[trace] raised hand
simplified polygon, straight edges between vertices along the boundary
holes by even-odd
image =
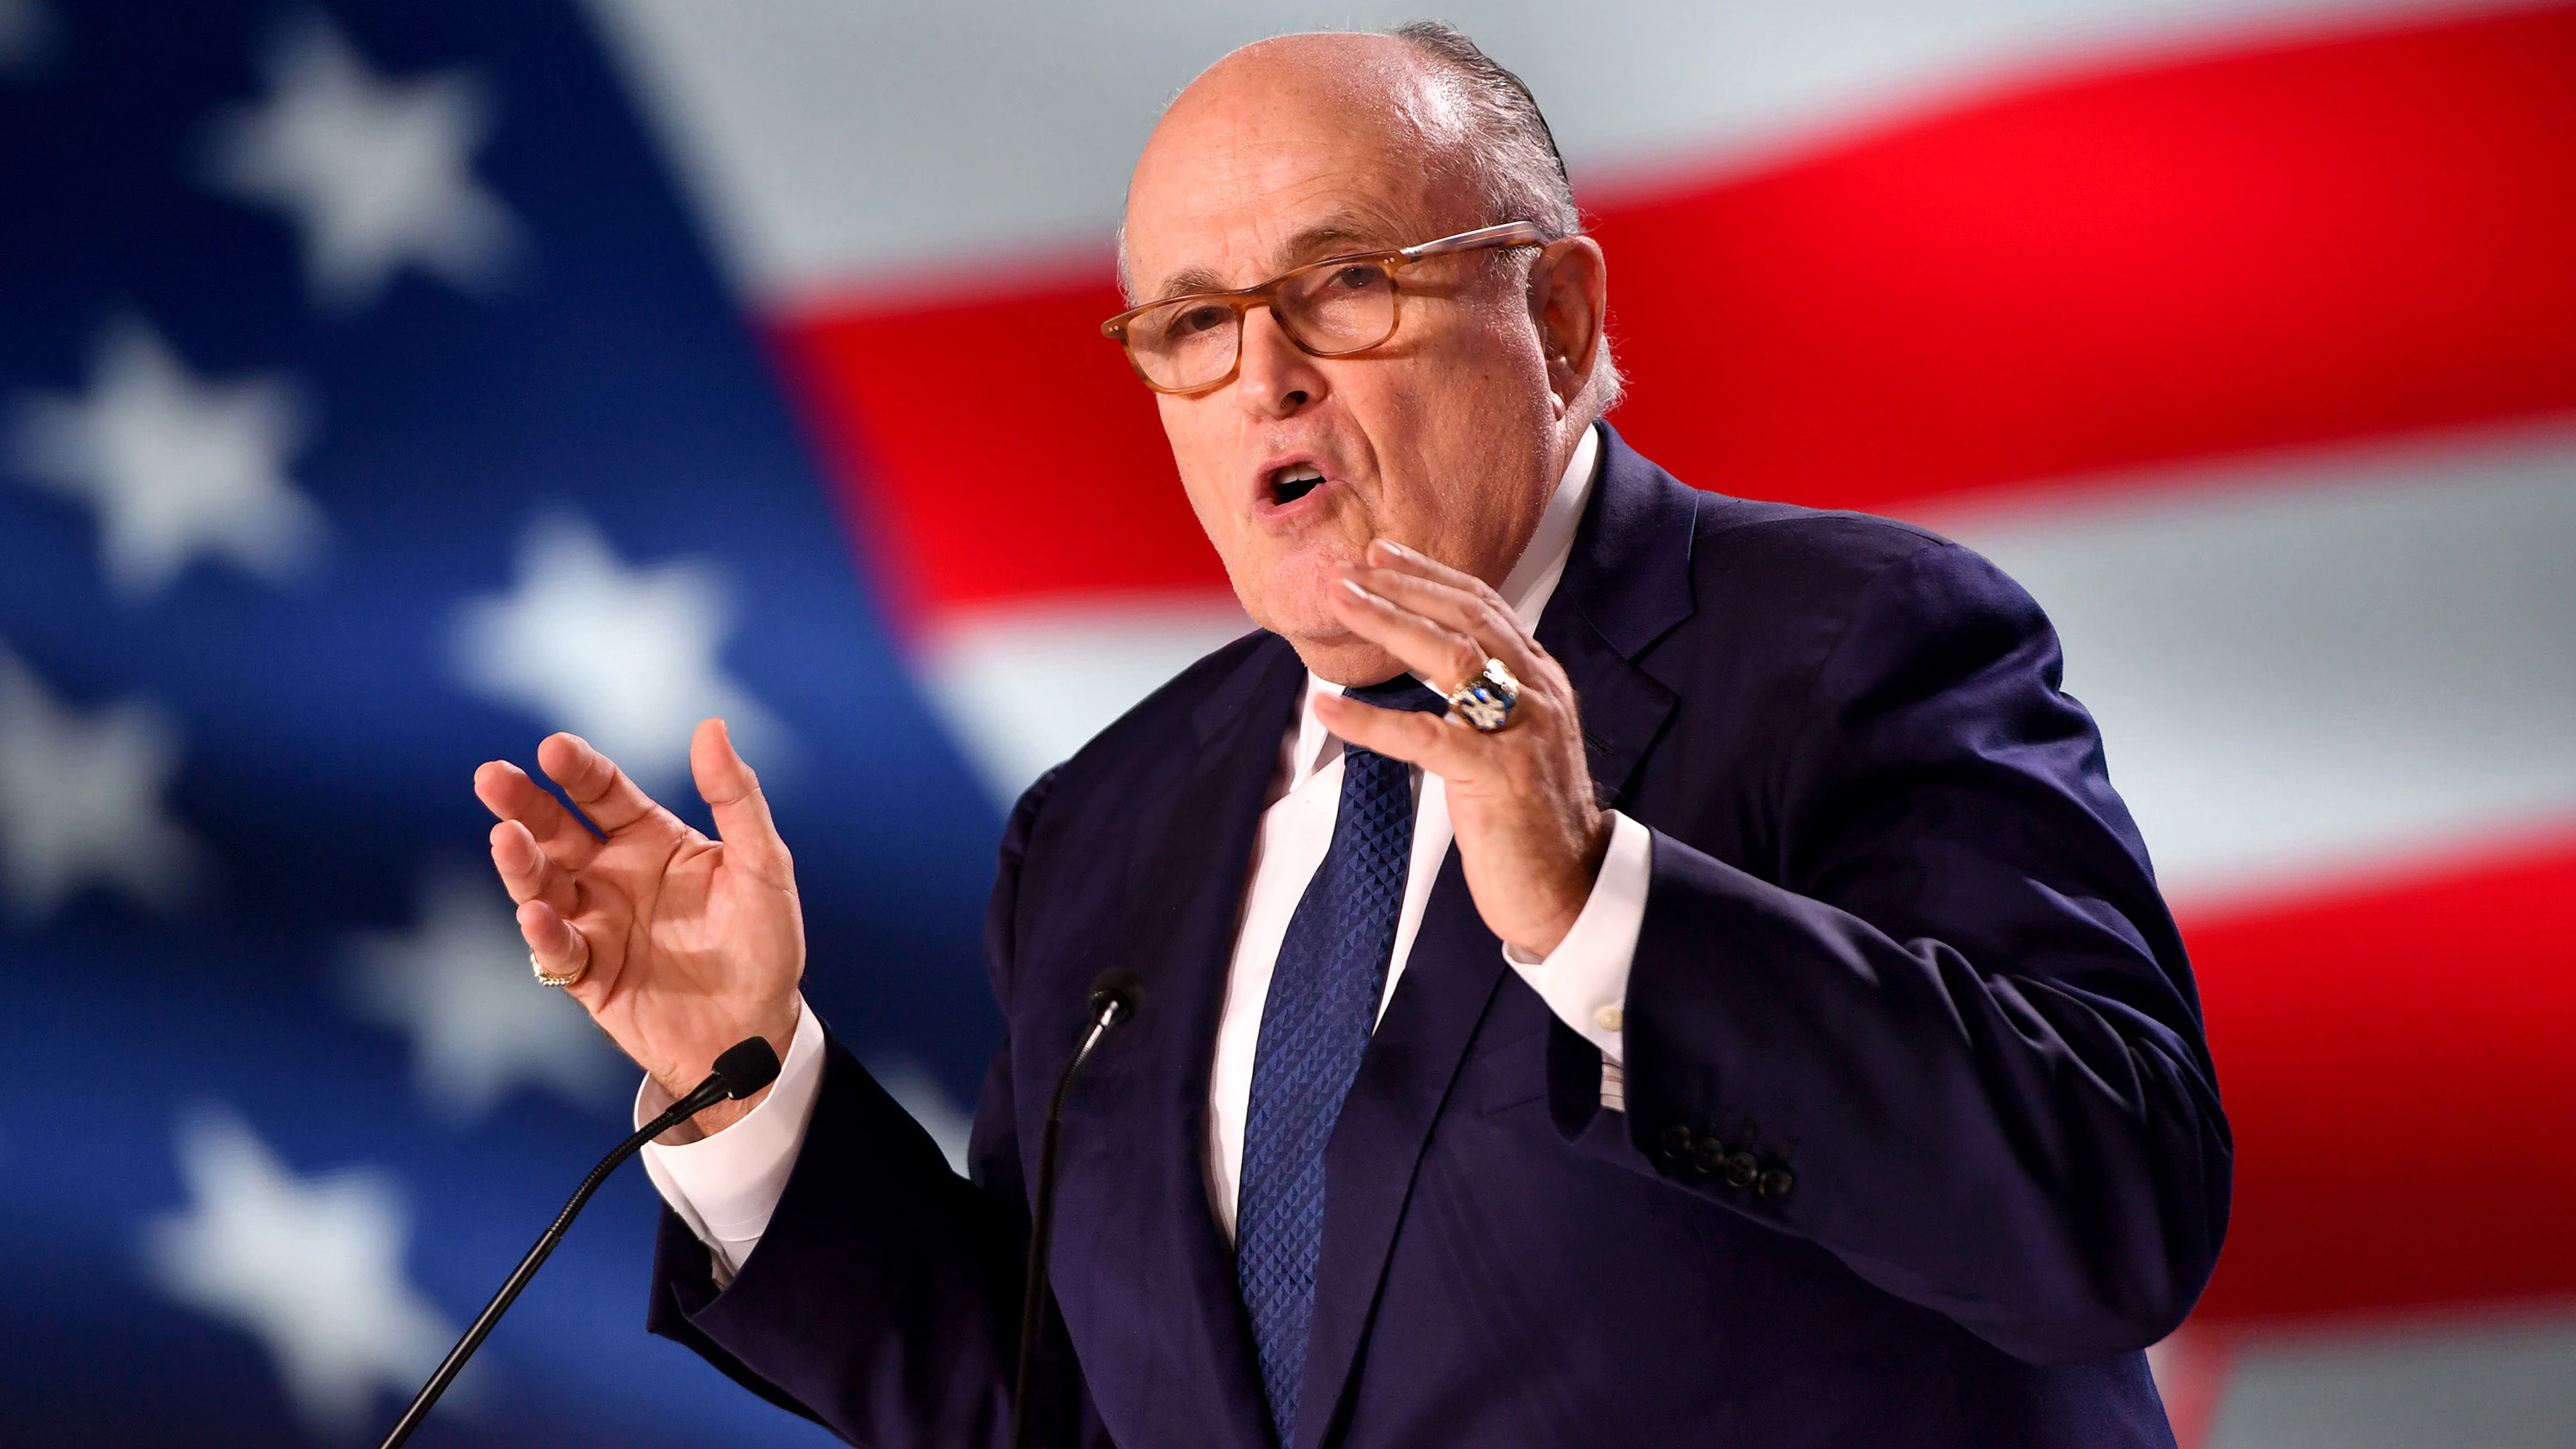
[[[794,1031],[805,947],[792,863],[752,770],[735,751],[722,720],[699,724],[689,750],[692,774],[720,835],[712,840],[658,805],[609,760],[577,735],[555,733],[538,746],[539,766],[606,836],[596,836],[514,764],[488,761],[475,774],[476,795],[500,819],[490,834],[491,853],[535,960],[551,976],[579,976],[566,990],[665,1089],[677,1096],[697,1085],[718,1053],[757,1032],[784,1057]],[[696,1119],[700,1132],[718,1131],[757,1103],[718,1103]]]
[[[1382,709],[1339,695],[1317,699],[1318,719],[1339,738],[1377,753],[1415,764],[1443,778],[1465,878],[1480,915],[1498,938],[1524,952],[1543,957],[1565,938],[1590,895],[1608,847],[1612,823],[1595,801],[1572,683],[1494,590],[1483,581],[1382,539],[1371,542],[1360,565],[1345,564],[1329,595],[1334,613],[1351,631],[1380,645],[1425,683],[1444,692],[1475,675],[1489,657],[1500,660],[1522,686],[1508,726],[1492,734],[1480,733],[1455,717]]]

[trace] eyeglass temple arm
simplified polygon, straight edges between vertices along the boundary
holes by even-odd
[[[1518,242],[1545,242],[1546,238],[1536,224],[1528,221],[1516,221],[1469,231],[1403,249],[1398,253],[1409,260]]]

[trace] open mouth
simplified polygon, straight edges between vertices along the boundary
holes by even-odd
[[[1269,477],[1268,488],[1274,503],[1281,505],[1292,503],[1311,492],[1325,481],[1319,470],[1311,464],[1299,463],[1284,466],[1274,471]]]

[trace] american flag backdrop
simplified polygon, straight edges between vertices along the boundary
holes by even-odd
[[[578,729],[677,804],[690,724],[723,713],[769,782],[805,888],[815,1004],[937,1135],[954,1144],[997,1029],[976,949],[1002,801],[1149,687],[1245,625],[1181,496],[1147,396],[1097,332],[1125,173],[1165,97],[1224,49],[1272,31],[1416,18],[1383,4],[453,0],[402,4],[0,0],[0,1046],[24,1093],[0,1130],[0,1443],[38,1445],[369,1443],[622,1123],[633,1076],[568,1004],[530,985],[467,784],[473,764]],[[1538,92],[1608,253],[1629,440],[1702,488],[1905,516],[1985,549],[2048,607],[2192,947],[2239,1153],[2235,1222],[2210,1295],[2156,1363],[2186,1446],[2542,1446],[2576,1439],[2576,4],[2449,0],[1738,0],[1557,7],[1484,0],[1442,8]],[[823,1439],[639,1328],[653,1196],[639,1173],[611,1184],[419,1444],[800,1445]]]

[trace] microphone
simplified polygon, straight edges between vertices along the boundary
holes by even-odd
[[[776,1053],[764,1038],[754,1035],[717,1056],[710,1074],[692,1091],[618,1145],[590,1171],[569,1202],[446,1357],[381,1444],[380,1449],[398,1449],[415,1430],[565,1234],[573,1220],[612,1171],[652,1139],[719,1101],[745,1099],[776,1079],[782,1066]]]
[[[1043,1320],[1050,1301],[1047,1278],[1061,1114],[1073,1080],[1108,1030],[1133,1019],[1141,1005],[1145,984],[1135,972],[1124,967],[1107,969],[1095,979],[1087,1000],[1091,1022],[1089,1030],[1056,1079],[1043,1129],[1012,1408],[1011,1449],[1030,1449],[1026,1403]]]

